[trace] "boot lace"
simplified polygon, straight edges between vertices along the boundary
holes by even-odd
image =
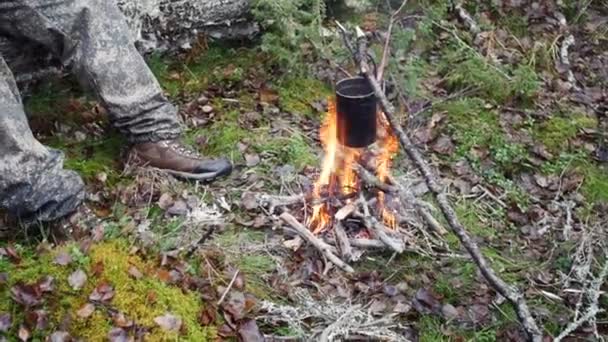
[[[196,151],[190,148],[178,141],[166,141],[162,143],[167,147],[170,148],[179,154],[183,156],[189,157],[192,158],[202,158],[202,156]]]

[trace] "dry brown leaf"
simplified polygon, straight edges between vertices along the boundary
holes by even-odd
[[[31,332],[23,325],[21,325],[18,332],[18,336],[21,341],[25,341],[24,342],[29,340],[31,336]]]
[[[11,315],[7,313],[0,313],[0,332],[7,332],[10,328],[12,326],[12,322]]]
[[[91,316],[95,310],[95,306],[91,303],[86,303],[85,305],[76,312],[77,316],[81,318],[87,318]]]
[[[69,265],[72,261],[72,258],[70,254],[64,251],[63,251],[58,254],[57,255],[54,260],[54,263],[61,266],[65,266]]]
[[[174,315],[168,313],[164,315],[154,318],[154,322],[162,329],[166,331],[173,331],[175,332],[180,330],[181,328],[182,322],[181,318],[178,317]]]
[[[79,269],[75,271],[68,277],[68,282],[72,289],[77,291],[81,289],[85,284],[87,280],[87,277],[85,273],[82,269]]]
[[[130,276],[131,276],[135,279],[139,279],[143,278],[144,275],[143,274],[138,268],[132,265],[129,268],[128,272]]]

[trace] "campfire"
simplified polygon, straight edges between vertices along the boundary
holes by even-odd
[[[339,208],[332,205],[336,199],[343,198],[346,204],[351,204],[355,202],[362,190],[361,181],[357,170],[362,167],[361,163],[365,160],[369,161],[367,166],[373,168],[376,177],[382,182],[386,182],[389,177],[389,172],[392,160],[398,149],[398,141],[390,129],[388,123],[383,117],[382,113],[377,114],[377,137],[376,148],[368,147],[351,147],[341,144],[345,139],[338,139],[338,115],[335,102],[330,99],[328,112],[320,130],[320,138],[325,154],[320,175],[315,184],[313,195],[314,200],[328,199],[314,205],[312,215],[307,224],[314,233],[318,234],[326,230],[330,230],[335,219],[335,215]],[[380,213],[383,223],[393,231],[396,227],[396,217],[385,205],[385,194],[382,190],[377,192],[376,211]],[[343,134],[349,134],[345,130]]]
[[[320,139],[324,153],[320,172],[311,193],[292,196],[261,196],[272,214],[276,207],[289,207],[290,211],[285,210],[281,215],[281,219],[290,225],[299,236],[313,245],[331,262],[346,271],[353,271],[347,263],[359,259],[365,249],[387,249],[399,253],[409,250],[429,255],[431,249],[445,245],[440,238],[446,232],[430,213],[430,205],[415,198],[416,183],[422,184],[423,180],[414,175],[406,180],[395,181],[390,173],[392,162],[399,148],[398,140],[383,112],[379,110],[373,90],[365,78],[355,77],[337,82],[335,99],[330,99],[327,112],[319,131]],[[417,240],[421,234],[427,246],[421,247]],[[430,233],[427,226],[432,228]]]

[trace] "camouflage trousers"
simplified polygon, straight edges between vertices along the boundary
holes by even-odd
[[[122,14],[112,0],[0,0],[0,33],[18,41],[26,41],[52,53],[66,68],[74,73],[82,86],[92,91],[107,110],[113,125],[133,143],[172,139],[178,136],[180,131],[176,108],[165,98],[158,83],[135,47]],[[0,54],[0,209],[27,221],[35,220],[48,221],[64,216],[74,210],[84,199],[84,184],[75,172],[63,169],[63,153],[44,146],[36,140],[29,127],[17,86],[10,70]]]

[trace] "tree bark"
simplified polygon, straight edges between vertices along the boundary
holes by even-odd
[[[203,36],[214,40],[251,38],[259,32],[258,26],[252,19],[250,13],[251,0],[115,0],[124,14],[133,37],[141,53],[187,51]],[[40,78],[46,75],[60,72],[59,67],[49,54],[40,53],[40,49],[34,46],[28,46],[28,42],[17,42],[0,35],[0,55],[4,58],[11,68],[17,81],[21,83]]]

